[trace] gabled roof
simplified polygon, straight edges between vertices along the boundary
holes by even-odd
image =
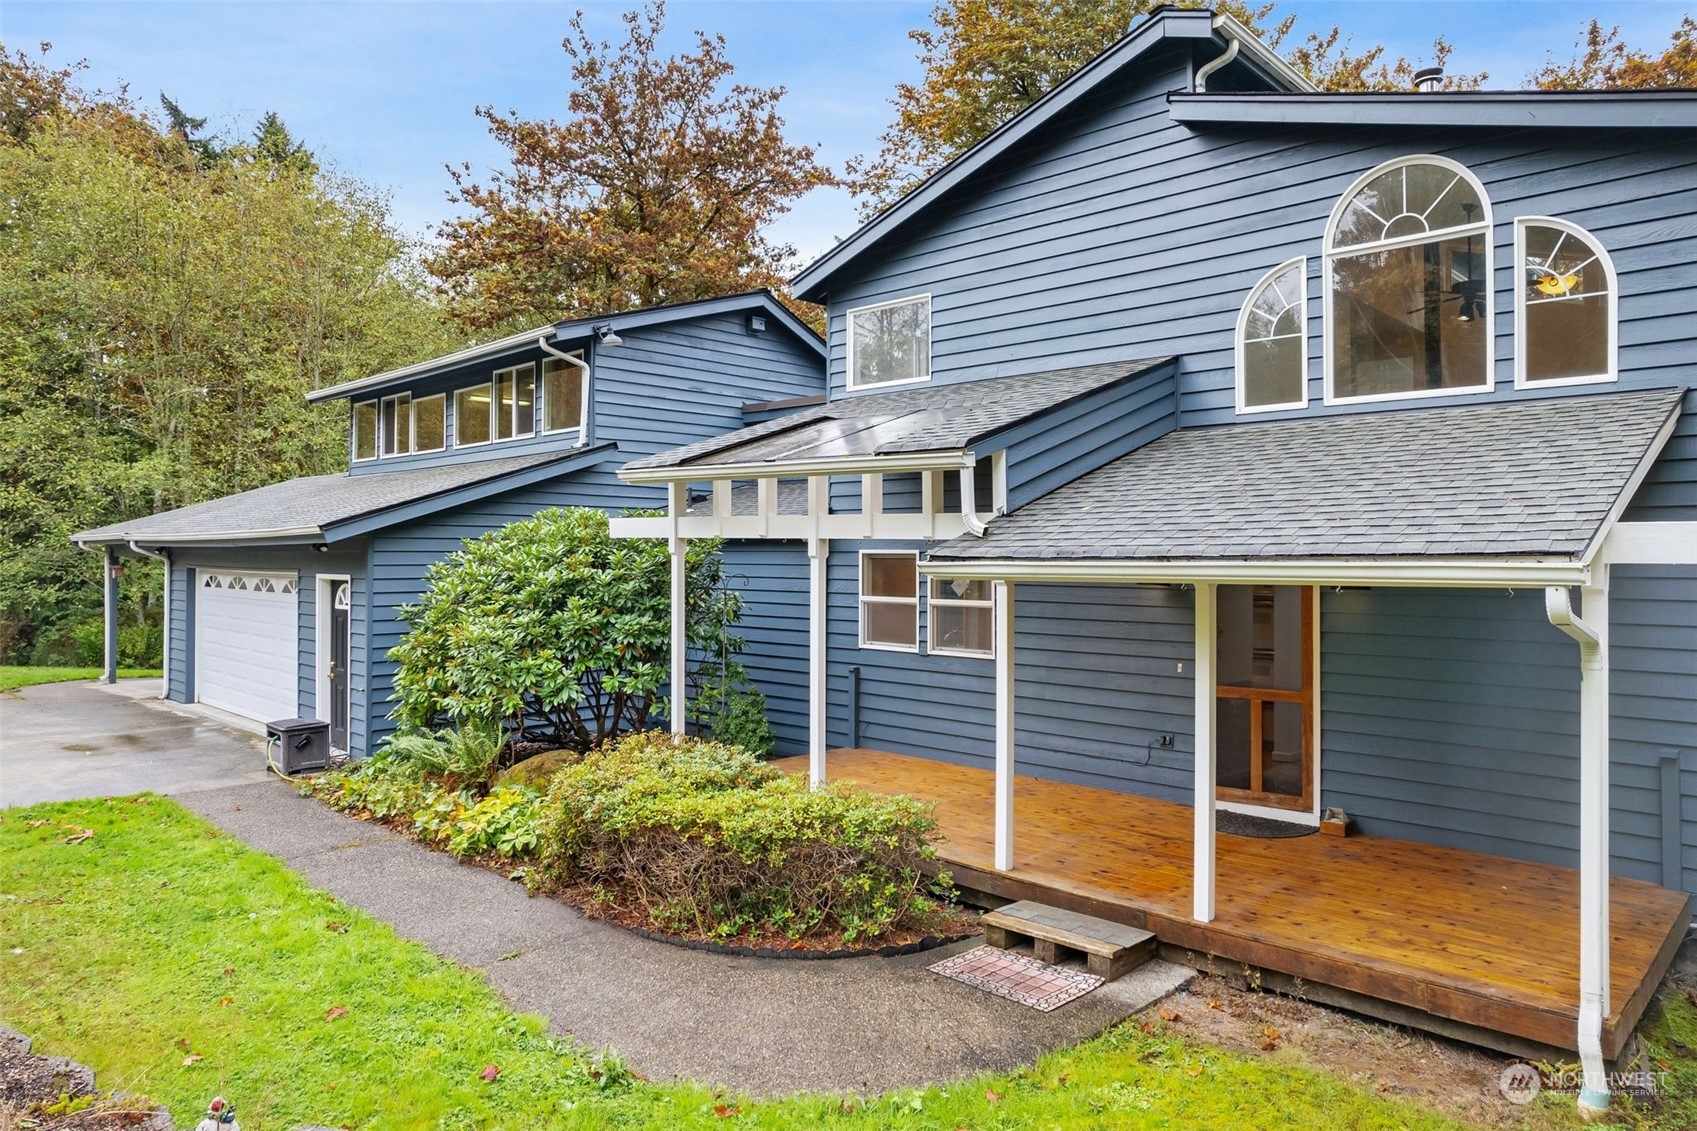
[[[1393,125],[1411,127],[1545,127],[1631,129],[1697,128],[1697,90],[1665,90],[1617,91],[1508,91],[1328,93],[1253,92],[1247,93],[1171,93],[1168,98],[1173,120],[1193,125],[1230,125],[1263,124],[1284,126]]]
[[[843,397],[814,408],[636,460],[621,469],[620,476],[632,481],[671,481],[695,478],[801,475],[812,465],[853,472],[848,462],[859,461],[874,469],[888,463],[890,470],[915,467],[914,456],[955,455],[1018,424],[1100,390],[1148,374],[1172,362],[1170,358],[1145,359]]]
[[[823,360],[826,355],[825,343],[813,329],[794,315],[769,289],[763,288],[743,293],[563,321],[519,333],[439,357],[307,393],[306,400],[315,403],[374,393],[437,372],[444,372],[466,364],[536,349],[541,339],[555,345],[579,340],[591,334],[594,326],[606,323],[618,330],[629,330],[743,311],[759,311],[778,321]]]
[[[882,239],[1023,140],[1038,133],[1059,116],[1161,44],[1176,41],[1214,40],[1225,50],[1234,40],[1239,46],[1238,65],[1250,68],[1272,87],[1298,91],[1314,91],[1312,84],[1234,18],[1200,9],[1168,8],[1157,9],[1115,44],[937,172],[797,274],[791,281],[797,298],[821,303],[828,279],[873,244]]]
[[[82,532],[71,539],[79,545],[123,545],[133,542],[153,547],[213,543],[250,545],[331,542],[412,518],[411,509],[422,503],[437,509],[571,472],[606,458],[615,446],[602,446],[395,471],[329,475],[295,479],[190,506]]]
[[[1652,390],[1243,424],[1175,431],[990,524],[986,536],[954,539],[933,551],[932,560],[976,562],[1277,560],[1335,558],[1519,557],[1578,561],[1587,557],[1659,452],[1678,417],[1683,390]]]

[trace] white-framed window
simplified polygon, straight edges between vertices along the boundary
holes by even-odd
[[[383,398],[381,403],[380,422],[380,451],[384,457],[408,454],[411,450],[411,394],[403,393]]]
[[[1325,403],[1412,398],[1488,391],[1492,386],[1491,210],[1481,183],[1464,167],[1444,157],[1417,154],[1379,166],[1358,180],[1340,199],[1328,224],[1325,245]]]
[[[1299,257],[1271,269],[1252,289],[1241,310],[1236,331],[1236,412],[1245,413],[1306,407],[1308,402],[1306,344],[1306,258]]]
[[[859,607],[860,611],[860,647],[917,652],[919,647],[919,596],[917,552],[862,551],[860,557]]]
[[[494,374],[495,399],[494,406],[494,435],[498,441],[532,436],[535,429],[535,363],[525,364],[498,370]]]
[[[411,450],[415,453],[442,451],[446,445],[446,394],[435,394],[430,396],[414,399],[411,404]]]
[[[370,460],[378,457],[378,428],[379,406],[375,399],[352,404],[352,458],[356,461]]]
[[[584,379],[586,371],[583,365],[550,356],[542,362],[542,402],[543,432],[548,433],[581,429],[588,415],[589,386]],[[576,351],[571,356],[582,360],[582,351]]]
[[[931,297],[926,294],[850,309],[846,315],[847,341],[847,387],[852,390],[930,380],[931,372]]]
[[[493,418],[492,401],[493,385],[487,382],[482,384],[459,389],[455,391],[454,422],[454,443],[456,447],[474,446],[490,442],[492,438],[491,426]]]
[[[1515,260],[1521,272],[1515,322],[1515,387],[1542,387],[1613,381],[1618,377],[1618,285],[1613,263],[1599,241],[1584,229],[1561,219],[1534,216],[1515,219]]]
[[[992,583],[984,580],[948,579],[933,576],[930,580],[928,618],[929,651],[934,654],[988,657],[994,656],[994,604]]]

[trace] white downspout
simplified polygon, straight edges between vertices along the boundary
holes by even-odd
[[[966,532],[976,537],[984,537],[988,526],[978,518],[976,507],[975,490],[975,467],[967,467],[959,470],[959,492],[961,516]]]
[[[1577,1102],[1582,1116],[1605,1112],[1609,1105],[1609,1083],[1601,1046],[1602,1029],[1609,1010],[1609,674],[1607,652],[1608,600],[1606,567],[1600,567],[1602,585],[1583,589],[1584,610],[1591,618],[1589,623],[1574,614],[1567,586],[1546,587],[1546,615],[1551,624],[1579,643],[1581,667],[1580,720],[1580,981],[1577,1042],[1585,1077]]]
[[[163,604],[162,662],[164,671],[162,697],[169,699],[171,669],[172,603],[172,563],[167,551],[152,552],[145,549],[132,539],[128,544],[131,550],[139,555],[161,561],[164,567]]]
[[[1194,77],[1193,93],[1205,93],[1207,80],[1215,73],[1236,59],[1241,49],[1241,41],[1227,28],[1216,21],[1215,29],[1230,40],[1224,53],[1199,69]]]
[[[574,447],[582,447],[588,442],[591,393],[590,366],[582,359],[552,347],[545,337],[541,337],[536,344],[544,353],[577,366],[582,373],[582,402],[580,408],[580,424],[578,430],[578,437]]]

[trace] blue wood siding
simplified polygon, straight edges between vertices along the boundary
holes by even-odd
[[[804,544],[799,542],[757,541],[726,542],[724,553],[725,571],[731,588],[743,598],[742,619],[735,632],[746,641],[742,660],[752,682],[765,696],[768,717],[776,736],[776,754],[801,754],[808,750],[808,623],[807,590],[808,562]]]
[[[1697,521],[1697,392],[1688,392],[1683,403],[1683,412],[1662,454],[1641,486],[1623,517],[1627,521]]]
[[[194,622],[192,567],[183,565],[179,556],[174,558],[168,568],[169,574],[171,617],[166,629],[169,646],[169,667],[165,674],[165,698],[177,702],[192,701],[192,635],[190,627]]]

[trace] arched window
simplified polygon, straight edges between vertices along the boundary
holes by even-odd
[[[1533,387],[1614,380],[1617,375],[1617,282],[1612,262],[1598,241],[1583,229],[1565,221],[1546,217],[1521,217],[1515,224],[1515,256],[1521,272],[1519,300],[1516,309],[1516,387]]]
[[[1240,413],[1307,406],[1306,332],[1306,259],[1299,258],[1286,262],[1266,274],[1253,288],[1241,310],[1237,328],[1237,409]]]
[[[1426,396],[1491,388],[1491,214],[1482,186],[1465,168],[1445,158],[1421,155],[1390,162],[1363,176],[1338,202],[1328,227],[1326,246],[1326,402]]]

